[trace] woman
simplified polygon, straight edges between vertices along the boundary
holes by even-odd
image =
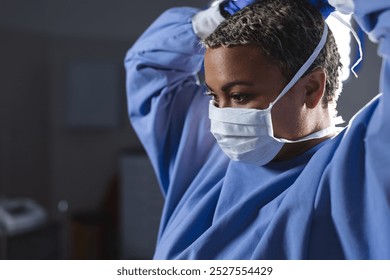
[[[390,176],[387,168],[390,164],[390,118],[389,114],[390,40],[390,4],[387,0],[374,1],[331,1],[335,7],[355,12],[355,18],[374,40],[380,40],[380,53],[384,60],[381,82],[383,92],[358,113],[344,130],[337,134],[334,120],[338,86],[339,56],[333,37],[320,13],[305,1],[287,0],[262,0],[247,6],[235,4],[247,1],[226,1],[205,11],[188,8],[171,9],[158,18],[129,51],[126,58],[128,103],[130,119],[151,160],[165,197],[165,202],[155,256],[156,259],[386,259],[390,257]],[[200,83],[197,75],[202,69],[204,61],[205,85]],[[322,9],[324,17],[329,13],[329,9]],[[204,93],[212,96],[212,103]],[[204,47],[198,42],[202,38]]]

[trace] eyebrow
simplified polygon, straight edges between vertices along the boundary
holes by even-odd
[[[253,86],[254,86],[254,83],[248,81],[240,80],[235,80],[237,81],[232,81],[225,84],[221,87],[221,89],[223,92],[227,92],[233,87],[238,85]],[[209,91],[214,92],[209,85],[205,82],[204,83],[205,86]]]

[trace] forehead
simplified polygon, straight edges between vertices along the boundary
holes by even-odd
[[[206,51],[204,63],[205,67],[205,74],[206,82],[221,83],[231,82],[233,80],[248,80],[262,82],[271,81],[275,79],[279,81],[284,80],[279,67],[264,55],[260,47],[252,45],[241,45],[239,46],[230,47],[208,48]]]

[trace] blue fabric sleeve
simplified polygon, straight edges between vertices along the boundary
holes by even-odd
[[[369,1],[363,0],[359,0],[355,2],[356,19],[369,33],[371,39],[378,42],[379,46],[378,53],[383,59],[380,81],[380,89],[382,94],[380,97],[378,106],[368,125],[367,133],[365,141],[366,145],[366,171],[365,178],[367,186],[367,200],[365,204],[365,219],[374,225],[371,227],[367,228],[368,236],[372,236],[372,240],[366,241],[372,244],[378,244],[377,251],[371,250],[370,254],[376,258],[388,258],[390,254],[390,243],[389,239],[390,227],[390,174],[389,170],[390,162],[390,1],[386,0]],[[380,223],[375,223],[375,221],[383,221]]]
[[[174,8],[165,12],[149,27],[128,52],[125,59],[127,96],[128,100],[128,111],[131,122],[151,161],[164,194],[166,195],[174,177],[183,188],[189,184],[197,174],[215,141],[210,133],[207,106],[209,98],[203,95],[204,85],[200,85],[197,79],[197,74],[201,69],[203,62],[204,51],[199,42],[199,38],[194,34],[191,21],[193,15],[200,10],[192,8]],[[179,190],[175,189],[175,193],[182,193],[186,190]],[[178,179],[180,172],[186,174]]]
[[[371,1],[363,0],[356,0],[354,18],[369,35],[372,40],[378,43],[379,50],[378,54],[383,58],[383,65],[381,70],[380,85],[382,93],[371,102],[353,118],[334,156],[333,161],[328,170],[330,177],[326,176],[330,186],[329,199],[331,203],[332,223],[335,227],[339,241],[343,249],[344,257],[348,259],[388,259],[390,255],[390,174],[389,170],[390,162],[390,50],[390,1],[386,0]]]
[[[379,103],[377,108],[368,125],[367,134],[365,139],[367,155],[366,159],[367,177],[373,185],[388,186],[384,190],[389,200],[390,196],[390,172],[387,171],[390,164],[390,72],[390,1],[386,0],[369,1],[361,0],[355,0],[355,19],[369,35],[374,42],[378,42],[378,53],[383,59],[380,81],[380,90],[382,94],[379,98]]]

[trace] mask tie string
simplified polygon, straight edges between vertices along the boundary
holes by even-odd
[[[334,12],[330,14],[332,16],[338,20],[338,21],[349,29],[358,45],[359,49],[359,57],[352,67],[350,69],[356,78],[358,77],[357,73],[354,70],[362,60],[363,58],[363,54],[361,41],[359,37],[351,25],[351,24],[344,20],[337,12]]]
[[[276,99],[276,100],[271,103],[270,106],[274,104],[287,93],[298,80],[302,77],[312,64],[318,56],[325,44],[327,39],[328,31],[328,26],[325,21],[324,25],[324,29],[323,34],[320,41],[311,55],[307,60],[301,67],[290,81]]]

